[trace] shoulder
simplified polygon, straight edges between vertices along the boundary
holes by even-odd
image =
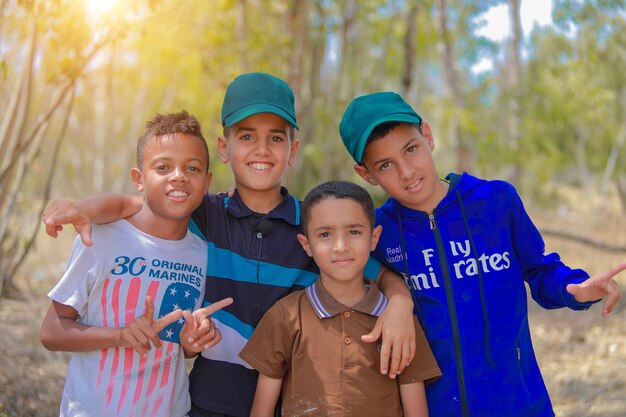
[[[187,228],[187,233],[184,239],[184,244],[181,250],[190,251],[199,251],[203,256],[207,255],[208,242],[200,236],[196,234],[193,230]]]
[[[283,312],[292,311],[297,308],[303,301],[308,303],[308,299],[306,297],[305,290],[297,290],[283,297],[274,303],[272,307],[280,310]]]
[[[94,245],[105,243],[112,238],[118,238],[121,236],[134,236],[141,233],[140,231],[133,226],[125,219],[121,219],[111,223],[105,224],[93,224],[92,227],[92,235],[91,235]]]
[[[281,334],[285,335],[292,335],[296,333],[300,327],[300,323],[302,308],[302,302],[308,302],[302,291],[296,291],[276,301],[264,314],[256,328],[253,335],[253,339],[258,339],[262,335],[267,337],[273,335]]]
[[[483,179],[464,173],[459,180],[456,188],[462,196],[467,197],[475,196],[482,199],[501,200],[519,200],[519,196],[513,184],[504,180],[498,179]]]

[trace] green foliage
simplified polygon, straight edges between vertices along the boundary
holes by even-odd
[[[455,166],[455,144],[451,138],[451,126],[457,122],[475,154],[474,169],[488,177],[504,176],[515,165],[522,166],[526,189],[540,189],[534,185],[543,181],[580,182],[579,165],[584,162],[589,178],[599,180],[624,120],[622,93],[626,88],[626,30],[624,0],[555,1],[554,13],[555,27],[533,31],[524,47],[519,97],[507,85],[505,44],[476,36],[483,12],[504,0],[483,1],[447,0],[448,26],[464,102],[462,109],[446,98],[436,28],[438,16],[433,1],[363,0],[281,0],[269,2],[258,0],[150,0],[118,3],[109,14],[89,16],[85,0],[71,0],[18,1],[4,18],[2,39],[6,46],[0,60],[0,93],[4,104],[8,101],[9,85],[20,70],[18,47],[29,31],[20,18],[33,12],[37,17],[40,44],[36,77],[45,85],[55,85],[66,79],[77,79],[75,103],[59,170],[71,180],[57,185],[58,193],[72,197],[99,190],[96,177],[103,176],[114,191],[130,191],[126,174],[134,162],[134,144],[151,114],[186,109],[199,116],[209,142],[215,175],[213,190],[224,190],[233,186],[229,168],[217,161],[214,140],[221,132],[219,114],[223,93],[229,81],[243,71],[267,71],[291,81],[302,80],[296,91],[303,143],[289,186],[300,196],[314,183],[337,176],[352,178],[351,161],[339,142],[337,126],[345,106],[355,95],[382,90],[401,91],[406,54],[405,43],[410,7],[416,7],[412,83],[406,98],[434,127],[437,143],[437,156],[442,174]],[[508,106],[512,100],[519,100],[521,140],[513,150],[507,136]],[[470,68],[484,57],[494,57],[494,71],[475,74]],[[626,174],[625,152],[622,148],[615,175]],[[105,47],[85,66],[91,51],[105,41]],[[34,96],[41,98],[49,94],[38,88]],[[297,21],[299,11],[306,10],[305,20]],[[581,146],[584,150],[584,161],[579,160]],[[89,161],[97,156],[98,165]]]

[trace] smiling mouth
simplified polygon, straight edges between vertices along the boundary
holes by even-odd
[[[173,190],[169,192],[168,191],[167,196],[171,199],[176,201],[180,201],[186,199],[189,195],[189,193],[179,190]]]
[[[256,170],[262,171],[271,169],[273,165],[269,163],[255,162],[251,163],[249,163],[248,166]]]
[[[410,191],[414,191],[418,190],[421,186],[424,180],[421,178],[417,180],[412,182],[404,188],[406,189],[404,190]]]

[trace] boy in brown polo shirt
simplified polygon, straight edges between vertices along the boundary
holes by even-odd
[[[429,382],[442,375],[416,319],[417,348],[415,358],[395,381],[379,373],[379,354],[377,345],[361,342],[360,335],[367,333],[387,304],[386,298],[376,287],[363,279],[363,270],[371,251],[375,248],[382,228],[375,226],[373,202],[367,191],[352,182],[332,181],[318,186],[309,192],[302,205],[302,224],[305,235],[298,235],[298,239],[309,256],[313,257],[320,270],[319,279],[311,286],[281,299],[265,314],[240,356],[260,372],[251,417],[273,416],[277,400],[282,392],[282,415],[383,416],[428,416],[423,382]]]

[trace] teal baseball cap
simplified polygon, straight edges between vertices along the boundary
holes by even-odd
[[[405,102],[399,94],[392,92],[379,92],[358,97],[352,100],[345,112],[339,126],[339,132],[343,142],[348,151],[357,163],[361,163],[368,138],[373,130],[379,125],[386,122],[401,122],[421,124],[423,119],[409,104]]]
[[[233,80],[227,88],[222,105],[221,117],[223,126],[231,126],[240,121],[255,114],[268,112],[273,113],[283,118],[297,129],[299,129],[296,120],[293,91],[286,82],[270,74],[259,72],[241,74]]]

